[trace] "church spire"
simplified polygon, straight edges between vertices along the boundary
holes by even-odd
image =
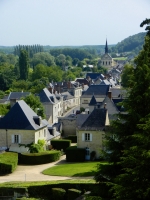
[[[106,53],[108,53],[108,50],[107,39],[106,39],[105,52]]]

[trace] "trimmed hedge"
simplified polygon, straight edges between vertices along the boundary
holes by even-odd
[[[71,140],[59,139],[54,139],[56,140],[51,140],[51,144],[54,149],[61,150],[63,149],[64,153],[66,150],[66,148],[70,147],[71,143]]]
[[[18,163],[18,153],[10,152],[7,152],[0,154],[0,173],[1,175],[6,174],[12,173],[17,167]]]
[[[77,148],[77,146],[72,146],[66,149],[66,160],[69,162],[81,162],[85,161],[85,149],[83,148]]]
[[[19,164],[35,165],[48,163],[56,161],[60,159],[60,155],[61,155],[60,151],[44,151],[46,152],[38,153],[23,153],[19,155]]]
[[[75,135],[70,135],[64,139],[71,140],[71,143],[77,143],[77,136]]]
[[[81,193],[81,191],[76,189],[68,189],[68,200],[73,200],[79,197]]]
[[[13,194],[13,191],[18,191],[19,193],[19,190],[22,187],[26,187],[28,191],[28,193],[30,197],[47,199],[52,199],[52,188],[62,188],[66,191],[68,191],[68,189],[74,188],[83,192],[81,193],[83,193],[86,191],[91,191],[90,195],[92,199],[93,196],[96,197],[98,196],[106,200],[112,199],[113,191],[111,193],[110,190],[111,186],[108,186],[107,183],[92,183],[86,182],[88,183],[77,182],[71,183],[73,182],[63,182],[56,181],[55,183],[45,182],[35,182],[29,183],[25,182],[25,183],[20,185],[20,188],[19,188],[18,183],[8,184],[5,186],[1,186],[0,189],[0,196],[2,196],[5,194]]]
[[[52,194],[53,200],[64,200],[64,196],[66,193],[66,191],[64,189],[60,188],[52,188]]]

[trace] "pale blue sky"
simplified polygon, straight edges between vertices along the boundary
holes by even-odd
[[[129,36],[140,32],[144,32],[144,28],[140,28],[140,23],[146,18],[150,18],[150,0],[0,0],[0,46],[9,46],[21,44],[27,45],[36,44],[56,46],[65,45],[96,45],[105,44],[106,34],[108,40],[108,44],[115,44],[120,41]]]

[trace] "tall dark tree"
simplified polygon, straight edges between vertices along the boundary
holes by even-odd
[[[150,19],[148,19],[146,18],[140,25],[140,27],[144,27],[142,26],[147,25],[149,25],[145,27],[147,28],[144,30],[147,30],[147,35],[150,36]]]
[[[27,80],[28,79],[29,69],[29,62],[28,55],[27,51],[23,50],[20,51],[19,62],[20,75],[20,79]]]
[[[99,165],[95,178],[98,182],[104,182],[111,185],[111,191],[113,191],[113,195],[115,200],[146,200],[150,199],[150,136],[150,77],[150,37],[148,34],[145,38],[145,43],[143,49],[135,60],[136,67],[134,70],[132,78],[132,86],[130,90],[128,98],[123,104],[127,111],[127,114],[118,114],[118,119],[113,122],[112,127],[110,133],[106,137],[106,149],[103,153],[108,159],[108,165],[103,166]]]

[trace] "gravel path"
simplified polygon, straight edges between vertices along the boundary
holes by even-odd
[[[29,166],[23,165],[19,165],[15,171],[11,174],[3,176],[0,176],[0,183],[16,181],[45,181],[62,180],[79,179],[91,179],[91,177],[68,177],[52,176],[44,175],[43,176],[42,171],[50,167],[61,164],[66,163],[66,155],[62,156],[60,160],[55,162],[46,164],[38,165],[33,165]]]

